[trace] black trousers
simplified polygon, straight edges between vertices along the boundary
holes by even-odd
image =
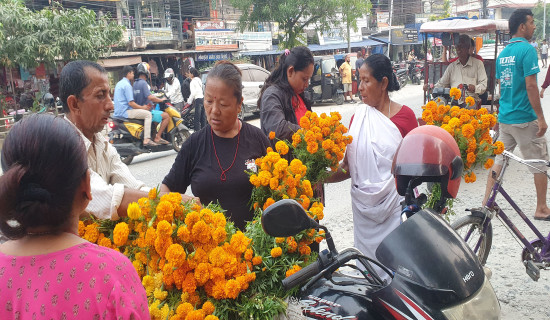
[[[193,104],[195,113],[194,114],[194,131],[198,131],[203,128],[206,124],[206,117],[203,104],[203,99],[204,98],[194,99]]]

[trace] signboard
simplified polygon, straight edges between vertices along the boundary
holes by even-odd
[[[211,61],[226,60],[230,60],[232,57],[231,53],[200,53],[202,54],[197,54],[196,59],[196,61]]]
[[[378,11],[376,12],[377,22],[377,26],[380,27],[388,27],[389,25],[389,16],[390,16],[388,11]]]
[[[146,40],[149,41],[156,41],[171,40],[173,39],[172,34],[172,29],[170,28],[143,28],[143,36],[145,36]]]
[[[226,26],[224,21],[220,20],[215,20],[205,21],[197,20],[199,21],[195,21],[195,30],[215,30],[226,29]]]
[[[404,42],[414,43],[418,42],[418,30],[414,29],[403,29],[403,36]]]
[[[246,32],[238,35],[239,46],[240,50],[247,51],[267,51],[272,49],[272,37],[271,32]]]
[[[238,49],[238,35],[235,31],[229,30],[213,30],[209,31],[203,30],[195,30],[195,50],[200,51],[202,50],[207,51],[214,51],[232,49]]]
[[[322,33],[318,32],[318,37],[320,46],[321,45],[336,44],[340,44],[347,43],[347,40],[345,36],[345,31],[342,29],[334,28],[329,30]],[[350,30],[350,41],[355,42],[362,41],[362,36],[360,32],[354,30]]]

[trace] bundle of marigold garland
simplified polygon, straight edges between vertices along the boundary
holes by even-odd
[[[442,103],[439,99],[435,101],[429,101],[423,108],[422,119],[429,125],[434,125],[439,126],[444,129],[452,135],[458,144],[464,164],[464,170],[463,175],[466,183],[476,182],[476,176],[473,169],[479,165],[483,165],[487,169],[491,168],[494,162],[492,156],[503,152],[504,148],[503,143],[499,141],[493,142],[490,133],[490,129],[496,125],[496,116],[491,114],[484,108],[477,110],[467,109],[456,106],[451,107]],[[460,90],[452,87],[453,98],[460,99]],[[471,97],[467,97],[464,102],[469,106],[473,106],[475,100]]]
[[[142,280],[149,302],[149,309],[152,319],[190,320],[195,319],[215,320],[219,318],[226,319],[232,317],[223,309],[230,305],[235,310],[239,310],[240,296],[256,278],[256,271],[260,271],[262,260],[260,256],[255,255],[251,247],[251,240],[240,231],[236,231],[232,223],[227,221],[219,206],[211,205],[204,208],[198,205],[183,203],[180,193],[168,193],[159,198],[154,188],[147,198],[142,198],[128,206],[128,217],[118,221],[94,220],[79,221],[79,235],[88,241],[122,252],[129,257]],[[217,311],[217,305],[222,307],[222,311]]]
[[[348,131],[345,126],[341,124],[341,115],[337,112],[331,112],[329,117],[324,112],[319,116],[313,112],[309,111],[299,120],[301,128],[292,137],[293,156],[300,160],[308,167],[307,179],[314,184],[323,180],[328,176],[327,167],[336,172],[339,163],[343,158],[347,145],[352,142],[352,137],[348,135],[343,135]]]

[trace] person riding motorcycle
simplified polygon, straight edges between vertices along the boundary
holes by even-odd
[[[182,110],[184,103],[184,99],[181,90],[180,80],[176,77],[174,72],[172,68],[167,68],[164,73],[164,77],[166,80],[165,87],[165,92],[166,96],[170,99],[174,107],[178,110]]]
[[[147,105],[152,103],[150,102],[161,103],[165,101],[165,99],[160,99],[151,93],[147,81],[150,78],[149,67],[148,63],[142,62],[136,67],[137,78],[133,85],[135,102],[141,105]],[[165,130],[169,121],[169,115],[165,112],[157,110],[151,110],[152,116],[152,122],[161,122],[160,128],[156,134],[154,142],[158,144],[169,144],[169,142],[162,138],[162,134]]]

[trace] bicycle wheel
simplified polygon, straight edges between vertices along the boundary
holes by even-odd
[[[493,232],[491,221],[489,224],[486,233],[482,235],[483,218],[475,216],[469,215],[461,218],[450,225],[468,245],[477,256],[481,264],[485,265],[491,248]],[[474,250],[479,242],[479,247],[476,253]]]

